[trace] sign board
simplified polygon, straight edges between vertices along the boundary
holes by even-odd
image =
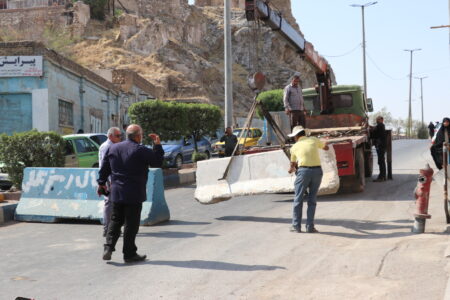
[[[38,76],[38,77],[43,75],[43,56],[0,56],[0,77],[15,77],[34,76]]]

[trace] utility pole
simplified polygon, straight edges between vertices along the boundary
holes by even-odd
[[[355,4],[349,5],[352,7],[361,7],[362,15],[362,30],[363,40],[362,44],[363,54],[363,71],[364,89],[364,93],[366,98],[368,98],[367,89],[367,84],[366,65],[366,49],[365,30],[365,16],[364,11],[365,7],[367,7],[375,4],[378,2],[370,2],[363,5]]]
[[[423,100],[423,79],[429,78],[426,76],[423,77],[415,77],[415,78],[420,80],[421,88],[421,118],[422,116],[421,121],[423,126],[425,125],[424,121],[424,117]]]
[[[412,104],[411,106],[412,98],[411,100],[412,92],[412,70],[413,56],[413,52],[422,50],[419,48],[415,48],[417,49],[413,49],[409,50],[407,49],[403,50],[406,51],[410,52],[410,72],[409,76],[410,80],[409,87],[409,102],[408,117],[407,136],[410,137],[411,137],[412,125]]]
[[[233,126],[233,103],[232,80],[232,55],[231,32],[231,0],[224,0],[224,55],[225,77],[225,128]]]

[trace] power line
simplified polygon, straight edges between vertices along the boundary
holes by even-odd
[[[368,52],[367,55],[369,59],[374,65],[378,70],[380,72],[387,77],[393,80],[403,80],[407,78],[409,76],[405,76],[401,78],[395,78],[391,76],[382,70],[377,64],[371,57]]]
[[[343,53],[345,54],[337,55],[323,55],[322,53],[322,56],[327,57],[331,57],[335,58],[338,57],[342,57],[352,53],[353,52],[361,46],[361,43],[360,43],[357,45],[352,49],[347,52]]]

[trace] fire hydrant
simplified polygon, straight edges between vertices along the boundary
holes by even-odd
[[[417,185],[415,190],[416,206],[416,210],[414,214],[415,219],[414,226],[411,232],[418,233],[424,233],[425,229],[425,225],[426,219],[432,218],[428,213],[428,209],[430,189],[431,184],[434,171],[430,167],[427,163],[425,168],[419,170],[420,174]]]

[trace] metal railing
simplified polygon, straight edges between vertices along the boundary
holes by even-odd
[[[30,8],[45,7],[56,6],[65,5],[71,0],[0,0],[0,10],[9,9],[25,9]]]

